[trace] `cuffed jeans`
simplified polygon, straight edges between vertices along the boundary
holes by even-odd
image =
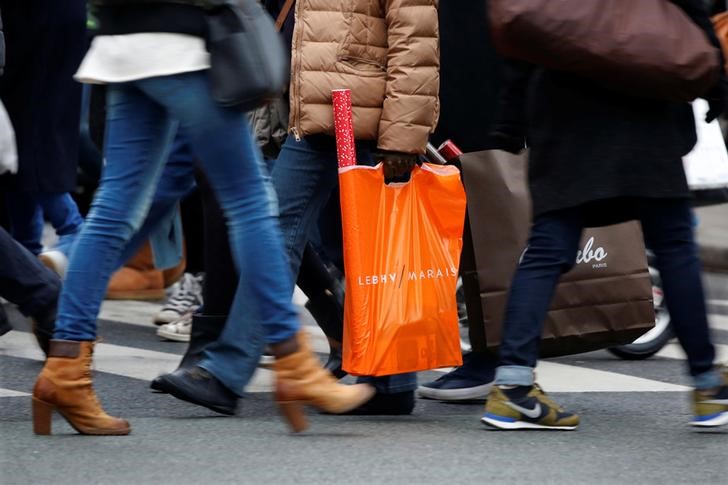
[[[197,72],[134,81],[110,86],[108,94],[106,161],[100,187],[69,263],[65,284],[61,296],[55,339],[90,340],[95,339],[96,319],[111,274],[128,242],[139,230],[149,210],[178,123],[187,136],[193,151],[200,159],[228,220],[232,254],[240,276],[235,301],[220,339],[208,348],[200,364],[240,396],[255,369],[265,341],[275,343],[292,338],[300,327],[291,300],[293,284],[276,223],[275,193],[266,180],[261,155],[253,143],[244,112],[220,107],[212,97],[207,72]]]
[[[536,365],[544,321],[560,276],[574,265],[582,232],[589,215],[588,208],[578,207],[544,214],[535,218],[527,246],[513,280],[506,308],[500,356],[500,364],[496,376],[496,384],[509,385],[533,385],[533,369]],[[714,367],[715,351],[711,342],[701,275],[701,269],[694,240],[690,202],[686,199],[629,199],[622,207],[629,207],[631,218],[641,221],[646,245],[654,252],[673,329],[688,358],[688,367],[697,388],[710,387],[721,384]]]
[[[289,257],[292,275],[298,275],[302,257],[306,244],[313,236],[318,226],[320,214],[338,184],[338,167],[335,142],[331,136],[316,135],[296,141],[291,135],[286,139],[272,172],[272,181],[278,195],[280,225],[286,251]],[[401,374],[377,378],[369,377],[360,377],[357,381],[371,383],[379,392],[388,394],[413,390],[417,387],[416,373]],[[357,159],[360,164],[373,164],[372,143],[357,143]]]

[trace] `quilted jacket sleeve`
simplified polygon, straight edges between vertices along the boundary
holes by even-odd
[[[388,44],[387,61],[387,81],[385,98],[378,130],[378,149],[408,153],[423,153],[429,136],[435,128],[439,114],[439,37],[437,7],[437,0],[383,0],[385,5]]]

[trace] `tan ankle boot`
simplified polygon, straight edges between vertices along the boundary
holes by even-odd
[[[82,341],[51,340],[49,354],[44,366],[35,384],[32,400],[33,430],[36,435],[51,435],[51,418],[53,409],[58,411],[75,430],[82,434],[91,435],[127,435],[131,430],[128,421],[110,416],[103,411],[92,386],[91,367],[94,342]]]
[[[113,300],[159,300],[165,298],[164,285],[164,273],[154,267],[153,255],[150,243],[146,242],[135,256],[122,268],[113,274],[108,286],[106,298]]]
[[[349,411],[363,404],[373,397],[375,393],[374,388],[366,384],[347,385],[339,384],[333,376],[321,366],[320,362],[310,348],[307,335],[303,332],[299,332],[297,339],[299,348],[297,352],[276,360],[274,366],[276,373],[276,399],[282,413],[294,432],[300,432],[308,426],[306,417],[302,408],[303,405],[310,405],[327,412],[337,414]]]

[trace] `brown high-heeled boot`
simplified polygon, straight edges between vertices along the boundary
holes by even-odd
[[[281,412],[294,432],[301,432],[309,426],[302,405],[310,405],[329,413],[336,414],[344,413],[360,406],[372,398],[375,393],[375,389],[367,384],[345,385],[339,384],[330,372],[326,371],[310,348],[307,334],[299,332],[296,338],[298,345],[298,351],[281,358],[276,359],[274,366],[276,374],[276,399]]]
[[[48,357],[34,387],[32,401],[33,430],[36,435],[51,435],[51,419],[53,410],[58,411],[75,430],[82,434],[91,435],[127,435],[131,430],[128,421],[110,416],[104,412],[92,387],[91,366],[94,342],[84,341],[51,340]]]
[[[155,267],[151,244],[147,240],[136,255],[121,268],[112,275],[108,285],[106,298],[112,300],[160,300],[165,298],[164,283],[164,272]]]

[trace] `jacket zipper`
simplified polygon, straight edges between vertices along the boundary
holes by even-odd
[[[300,90],[300,77],[297,72],[300,70],[301,56],[301,48],[303,27],[299,25],[299,11],[301,4],[304,0],[297,0],[295,5],[294,14],[294,28],[298,27],[297,35],[295,39],[293,48],[295,53],[295,58],[293,62],[292,77],[292,97],[294,101],[292,108],[294,112],[293,115],[294,126],[289,129],[297,142],[301,141],[300,131],[300,113],[301,109]]]

